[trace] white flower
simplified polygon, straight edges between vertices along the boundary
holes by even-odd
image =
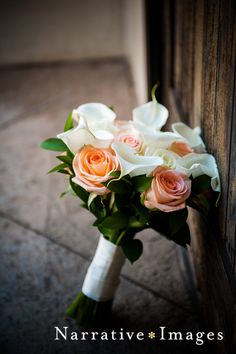
[[[165,150],[167,149],[162,149],[153,147],[149,146],[151,147],[147,147],[144,152],[145,156],[158,156],[162,158],[163,160],[163,165],[166,166],[171,167],[169,168],[176,169],[178,166],[178,162],[180,158],[177,154],[171,151]]]
[[[156,101],[151,101],[149,102],[144,104],[138,107],[133,110],[133,120],[135,128],[143,134],[145,135],[146,134],[156,132],[160,130],[165,124],[167,120],[168,116],[168,111],[164,106],[160,104]]]
[[[158,149],[166,149],[175,141],[183,141],[183,138],[179,135],[172,132],[161,132],[163,131],[155,132],[153,131],[143,136],[144,145],[147,147]]]
[[[185,143],[187,143],[190,147],[194,149],[194,151],[198,153],[202,153],[206,151],[205,145],[203,141],[200,136],[201,131],[199,127],[192,129],[185,124],[181,122],[176,123],[172,124],[172,128],[173,132],[181,137]]]
[[[177,142],[182,142],[186,144],[196,152],[201,153],[206,152],[205,145],[200,136],[200,128],[198,127],[192,129],[183,123],[180,122],[172,124],[172,128],[173,132],[165,132],[152,130],[146,131],[142,134],[144,143],[146,146],[164,149],[167,149],[172,143]]]
[[[117,142],[112,144],[112,147],[115,152],[117,157],[120,164],[121,172],[120,178],[125,175],[129,174],[132,177],[145,174],[147,175],[151,173],[157,166],[162,165],[163,161],[162,157],[156,156],[144,156],[138,155],[136,150],[130,146],[124,143]]]
[[[80,105],[79,107],[72,112],[73,119],[79,123],[81,118],[85,121],[86,121],[88,127],[90,131],[94,132],[96,130],[107,130],[113,133],[116,129],[114,123],[115,117],[116,119],[116,114],[110,108],[105,105],[101,103],[88,103],[86,104]]]
[[[118,134],[116,134],[114,142],[122,142],[127,144],[136,149],[136,151],[140,151],[142,144],[142,140],[140,134],[134,126],[132,121],[123,121],[117,120],[115,124],[118,129]]]
[[[211,186],[214,191],[220,192],[221,189],[220,182],[219,174],[217,166],[215,159],[212,155],[205,153],[203,154],[191,153],[187,155],[186,155],[180,159],[179,160],[178,162],[180,170],[181,170],[189,176],[192,175],[193,179],[201,175],[205,174],[210,177],[211,177]]]
[[[114,125],[114,120],[116,116],[114,112],[106,106],[102,104],[98,103],[90,103],[79,106],[76,110],[73,111],[73,119],[78,122],[78,126],[70,130],[60,134],[56,136],[61,139],[68,147],[73,153],[77,153],[84,145],[92,145],[99,148],[105,148],[110,145],[114,138],[113,132],[117,131]]]
[[[139,136],[139,132],[134,126],[133,121],[129,120],[130,121],[122,120],[116,120],[115,122],[115,126],[117,127],[119,135],[121,133],[128,133],[134,135],[138,137]]]

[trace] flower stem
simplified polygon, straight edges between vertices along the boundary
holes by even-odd
[[[126,232],[127,231],[123,230],[118,237],[115,244],[118,246],[119,246],[122,240],[122,239]]]
[[[76,320],[77,324],[83,326],[89,326],[97,324],[101,324],[104,319],[107,320],[107,317],[111,311],[112,304],[112,300],[104,302],[98,302],[88,297],[81,291],[72,303],[67,309],[66,314],[70,317]]]

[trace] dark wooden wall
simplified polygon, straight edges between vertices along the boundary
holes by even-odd
[[[220,170],[222,186],[222,196],[220,206],[217,212],[212,215],[209,225],[205,225],[197,213],[192,213],[191,218],[192,243],[191,252],[204,307],[205,317],[209,328],[225,332],[225,340],[218,349],[219,353],[236,353],[236,346],[233,350],[233,338],[235,334],[235,314],[236,294],[235,290],[236,268],[236,114],[235,86],[236,80],[236,7],[234,1],[226,0],[198,0],[194,1],[186,0],[166,1],[160,2],[155,9],[162,21],[162,34],[151,34],[149,47],[160,48],[148,52],[156,56],[161,55],[162,59],[157,61],[158,69],[153,70],[155,63],[150,58],[150,84],[157,79],[161,79],[161,100],[169,108],[172,121],[182,120],[191,126],[201,125],[202,134],[207,146],[208,151],[215,156]]]

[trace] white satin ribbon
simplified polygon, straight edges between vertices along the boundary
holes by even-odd
[[[99,241],[95,255],[92,262],[89,267],[83,284],[82,291],[85,295],[92,299],[96,301],[107,301],[112,299],[119,283],[119,278],[122,267],[125,261],[125,256],[120,246],[116,246],[116,245],[107,240],[101,235]]]

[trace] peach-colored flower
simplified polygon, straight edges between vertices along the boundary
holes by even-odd
[[[184,142],[178,141],[174,141],[168,148],[168,150],[172,151],[179,155],[181,157],[193,152],[194,150],[188,145]]]
[[[139,150],[141,147],[142,143],[140,139],[136,136],[128,133],[121,133],[117,136],[116,140],[120,142],[122,142],[129,145],[137,150]]]
[[[116,124],[116,126],[119,130],[118,134],[116,135],[115,142],[121,142],[127,144],[132,147],[136,149],[136,150],[140,150],[142,143],[139,132],[134,128],[133,123],[132,121],[123,121],[117,120],[115,124]]]
[[[145,198],[144,203],[147,208],[152,209],[159,209],[165,212],[169,212],[178,210],[184,208],[186,199],[189,197],[191,190],[191,182],[189,178],[184,174],[176,170],[171,169],[165,166],[161,166],[156,168],[153,173],[153,178],[151,186],[145,193]]]
[[[104,186],[101,183],[106,181],[111,178],[110,173],[118,169],[119,165],[118,161],[112,150],[108,148],[96,148],[90,145],[85,145],[75,156],[73,162],[73,169],[75,173],[75,177],[73,178],[73,182],[79,185],[89,192],[92,192],[96,194],[101,195],[111,192]]]

